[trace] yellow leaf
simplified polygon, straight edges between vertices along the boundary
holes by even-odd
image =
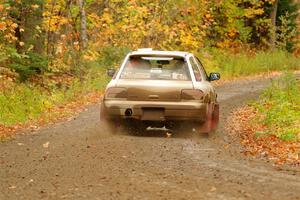
[[[31,6],[34,10],[35,9],[39,8],[39,5],[35,4]]]
[[[13,28],[17,28],[18,26],[18,24],[14,23],[10,26]]]
[[[6,30],[6,23],[2,22],[0,22],[0,31],[2,31]]]

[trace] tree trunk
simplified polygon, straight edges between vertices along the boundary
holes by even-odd
[[[85,0],[78,0],[79,2],[80,13],[81,27],[80,31],[81,35],[81,48],[84,49],[87,47],[87,40],[88,42],[87,34],[87,30],[86,13],[84,8],[85,4]]]
[[[51,24],[53,12],[54,12],[54,8],[56,4],[56,0],[53,0],[51,3],[51,15],[48,23],[47,40],[47,46],[46,51],[48,56],[53,56],[54,54],[54,35],[52,31],[50,31]]]
[[[273,51],[276,47],[276,22],[278,6],[278,1],[280,0],[275,0],[273,5],[272,10],[270,17],[271,19],[271,25],[272,25],[271,29],[270,42],[270,46]]]
[[[34,2],[26,3],[28,2],[21,2],[20,4],[18,3],[12,3],[11,7],[12,6],[15,6],[17,12],[13,13],[10,13],[10,17],[14,18],[15,19],[18,26],[15,31],[15,35],[18,39],[19,42],[16,44],[16,48],[18,52],[19,53],[23,53],[27,52],[29,48],[33,47],[32,52],[39,54],[43,54],[44,52],[44,43],[45,39],[44,34],[40,31],[42,30],[37,30],[37,27],[42,27],[43,19],[43,4],[38,4],[39,7],[33,10],[34,12],[30,12],[32,8],[30,7],[32,6]],[[20,45],[19,41],[23,43],[23,45]],[[20,27],[22,27],[23,31],[20,30]]]

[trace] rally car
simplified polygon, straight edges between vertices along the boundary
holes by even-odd
[[[108,69],[108,74],[112,79],[107,86],[101,103],[100,116],[101,121],[112,131],[121,125],[126,124],[130,126],[138,126],[143,127],[152,126],[167,126],[171,124],[177,124],[181,122],[193,122],[195,131],[207,133],[213,131],[217,126],[219,119],[219,105],[217,99],[217,94],[211,82],[220,79],[220,73],[213,73],[207,74],[201,62],[196,56],[191,53],[178,51],[157,51],[150,49],[141,49],[128,54],[118,70],[112,69]]]

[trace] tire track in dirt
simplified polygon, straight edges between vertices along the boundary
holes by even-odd
[[[242,105],[251,99],[257,98],[260,90],[266,87],[271,81],[263,80],[233,82],[217,87],[221,108],[221,122],[218,131],[209,135],[198,135],[190,131],[184,131],[167,139],[163,133],[144,133],[139,136],[126,133],[116,134],[111,134],[104,131],[99,123],[99,105],[93,105],[74,120],[46,127],[36,132],[19,135],[15,140],[0,144],[0,199],[120,199],[265,199],[300,199],[300,193],[299,189],[300,179],[299,170],[283,166],[281,170],[264,161],[242,156],[240,152],[240,145],[224,131],[227,116],[233,109]]]

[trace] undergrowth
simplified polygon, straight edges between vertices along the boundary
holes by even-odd
[[[300,141],[300,83],[297,79],[295,75],[291,73],[286,73],[283,77],[278,80],[274,81],[270,87],[262,94],[259,101],[252,105],[259,110],[259,117],[254,121],[266,126],[266,130],[258,135],[269,134],[274,134],[279,138],[283,140],[292,141]]]
[[[91,67],[82,81],[80,78],[72,78],[71,83],[61,84],[48,84],[47,87],[32,83],[25,82],[23,83],[16,83],[12,86],[0,92],[0,125],[11,126],[20,123],[24,123],[28,121],[37,119],[44,113],[48,112],[51,108],[65,104],[83,96],[90,92],[100,91],[104,88],[108,81],[108,77],[106,76],[105,69],[101,69],[96,64],[95,67]]]
[[[261,73],[277,71],[290,70],[300,70],[300,59],[287,52],[278,50],[273,52],[269,52],[261,51],[254,53],[248,53],[242,52],[233,54],[225,51],[217,49],[213,49],[208,51],[210,53],[202,53],[198,55],[202,58],[205,68],[210,72],[215,71],[220,72],[223,78],[231,78],[245,76],[253,75]]]

